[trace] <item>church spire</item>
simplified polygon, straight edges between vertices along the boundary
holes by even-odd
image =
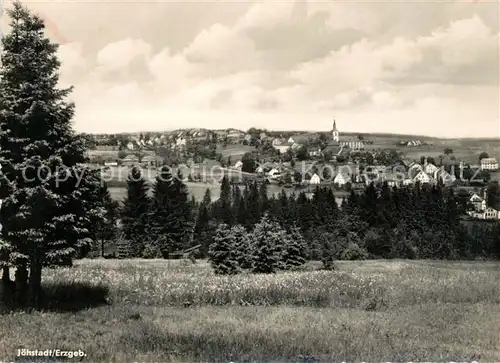
[[[336,123],[335,118],[333,122],[332,137],[333,141],[338,142],[339,142],[339,133],[336,126]]]

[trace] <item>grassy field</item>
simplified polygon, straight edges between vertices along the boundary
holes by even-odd
[[[407,158],[412,159],[419,160],[421,156],[431,156],[436,158],[444,153],[444,148],[451,148],[457,160],[461,160],[469,164],[478,164],[479,155],[484,151],[488,153],[490,157],[493,157],[500,161],[500,139],[494,140],[478,140],[474,139],[469,140],[465,139],[449,140],[438,140],[432,140],[432,145],[417,147],[401,147],[397,149],[404,153]]]
[[[194,196],[197,201],[201,201],[202,200],[207,188],[210,189],[211,195],[213,200],[219,199],[220,193],[220,184],[202,183],[195,183],[187,182],[188,191],[190,195]],[[107,189],[109,189],[111,197],[115,200],[120,201],[124,200],[127,192],[125,186],[111,186]],[[283,190],[289,195],[294,192],[297,194],[301,191],[292,188],[288,189],[273,184],[268,186],[268,196],[277,195]],[[341,203],[343,196],[348,196],[347,192],[338,191],[336,194],[338,198],[336,202]],[[239,186],[243,191],[244,187]]]
[[[247,152],[252,152],[250,151],[255,150],[255,148],[251,146],[239,144],[228,144],[225,148],[221,145],[217,145],[217,147],[216,152],[222,154],[224,158],[232,157],[231,158],[233,164],[236,160],[241,160],[242,156]]]
[[[300,362],[299,355],[312,355],[324,362],[333,361],[500,361],[500,270],[497,263],[477,262],[473,263],[380,261],[339,262],[335,271],[308,271],[255,276],[215,277],[203,260],[193,265],[177,261],[149,260],[81,260],[74,268],[45,271],[44,280],[48,298],[57,309],[47,305],[47,311],[36,313],[14,312],[2,316],[0,334],[0,357],[13,360],[17,348],[41,349],[54,348],[72,350],[82,349],[87,355],[83,361],[95,362],[156,361],[189,362],[271,362]]]

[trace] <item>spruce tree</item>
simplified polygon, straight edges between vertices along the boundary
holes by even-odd
[[[215,274],[220,275],[232,275],[237,274],[240,270],[238,265],[236,247],[236,237],[228,224],[220,224],[216,231],[213,242],[210,246],[209,251],[209,260]]]
[[[153,190],[153,198],[152,209],[150,214],[152,234],[157,239],[163,238],[162,241],[168,241],[168,244],[163,243],[161,248],[165,257],[174,252],[180,252],[189,246],[193,232],[193,226],[192,211],[188,196],[187,186],[184,184],[182,176],[179,171],[173,178],[170,167],[164,166],[160,170],[155,182]]]
[[[152,237],[150,239],[158,242],[164,258],[167,258],[170,253],[174,252],[174,248],[171,244],[170,238],[168,236],[170,231],[168,227],[173,208],[173,201],[174,197],[173,192],[173,179],[171,169],[169,166],[163,166],[159,171],[153,186],[153,194],[150,213],[149,214],[149,225]]]
[[[105,257],[105,242],[116,238],[117,232],[116,223],[118,218],[119,206],[118,202],[112,199],[106,182],[103,179],[99,188],[98,198],[100,205],[104,212],[103,217],[96,221],[94,239],[100,242],[100,247],[101,257]]]
[[[216,204],[216,218],[223,223],[230,225],[232,224],[234,220],[232,212],[231,204],[231,196],[232,198],[231,187],[228,177],[225,175],[221,182],[220,192],[220,196]]]
[[[194,240],[196,244],[201,244],[200,252],[202,257],[207,257],[209,247],[212,241],[211,228],[210,222],[211,218],[210,208],[211,200],[210,189],[207,188],[203,199],[198,208],[194,230]]]
[[[251,234],[251,240],[253,253],[252,260],[252,273],[273,273],[282,268],[283,244],[283,231],[277,222],[271,221],[266,213],[255,226]]]
[[[247,231],[242,225],[238,224],[239,225],[235,225],[231,228],[232,232],[231,234],[235,237],[235,245],[236,259],[240,268],[244,269],[248,269],[252,267],[252,256],[253,254],[251,240]]]
[[[260,197],[258,184],[255,182],[249,183],[249,185],[246,203],[247,211],[247,228],[254,225],[254,224],[258,223],[261,217],[261,201]]]
[[[148,186],[139,168],[133,167],[127,178],[127,196],[123,203],[121,218],[123,229],[124,237],[131,245],[131,251],[129,251],[131,257],[141,257],[144,247],[145,236],[148,234],[148,213],[149,209]]]
[[[295,225],[290,228],[290,233],[286,233],[285,238],[286,243],[283,255],[283,264],[285,269],[293,269],[301,266],[305,264],[307,256],[307,245],[305,240],[299,228]]]
[[[189,200],[189,193],[180,170],[178,170],[171,186],[172,190],[172,197],[171,202],[172,212],[169,219],[167,221],[168,235],[171,240],[173,246],[178,252],[192,246],[190,245],[192,240],[194,223],[192,216],[192,206]]]
[[[8,13],[11,19],[11,32],[2,38],[2,46],[0,76],[0,163],[2,167],[2,181],[9,181],[0,188],[4,194],[0,196],[3,201],[1,216],[3,242],[0,246],[3,265],[16,266],[17,294],[22,300],[27,294],[26,288],[29,284],[31,303],[40,307],[42,267],[50,265],[67,264],[91,244],[90,213],[95,207],[95,202],[82,200],[83,195],[93,194],[83,189],[88,187],[95,188],[90,172],[81,165],[85,162],[85,141],[74,133],[71,122],[74,112],[74,105],[66,100],[72,89],[58,89],[58,72],[60,63],[57,57],[57,46],[44,36],[44,23],[39,17],[32,14],[18,1]]]

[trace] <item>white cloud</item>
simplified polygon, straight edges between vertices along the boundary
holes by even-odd
[[[106,46],[97,53],[96,59],[98,66],[102,66],[105,71],[116,70],[120,70],[129,66],[131,62],[138,58],[144,58],[146,61],[150,56],[152,50],[152,46],[143,40],[139,39],[126,38],[126,39],[117,42],[111,43]]]
[[[156,129],[194,126],[200,122],[207,127],[226,124],[237,127],[249,127],[253,121],[271,128],[328,128],[332,114],[357,131],[373,128],[383,131],[408,132],[417,125],[421,133],[452,133],[466,135],[470,132],[465,118],[475,113],[486,129],[493,129],[498,121],[498,89],[484,83],[484,75],[492,70],[484,65],[494,63],[498,42],[498,30],[486,24],[483,17],[471,13],[466,19],[442,19],[440,27],[416,35],[402,34],[388,38],[383,33],[385,20],[393,18],[389,5],[377,17],[376,8],[359,4],[299,4],[273,2],[253,4],[243,16],[230,22],[215,22],[205,27],[184,47],[174,50],[168,44],[154,45],[138,34],[126,34],[121,41],[109,43],[92,56],[84,55],[82,43],[70,43],[61,47],[59,53],[63,64],[61,80],[74,83],[77,106],[77,126],[79,130],[96,131],[105,126],[135,129]],[[363,38],[329,39],[345,36],[345,28],[364,32]],[[473,86],[482,91],[472,92]],[[460,78],[467,74],[466,82]]]
[[[58,53],[58,57],[63,61],[61,65],[60,72],[60,79],[68,81],[80,81],[82,75],[86,73],[88,65],[88,61],[84,58],[82,49],[83,49],[82,43],[69,43],[59,46]]]

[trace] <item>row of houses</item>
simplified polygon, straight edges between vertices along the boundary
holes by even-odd
[[[126,143],[118,146],[124,147],[129,150],[138,150],[149,147],[168,146],[174,149],[181,149],[186,147],[187,143],[192,142],[200,142],[205,140],[209,134],[209,131],[201,129],[191,129],[189,130],[181,130],[163,134],[158,134],[153,137],[146,138],[139,135],[131,135]],[[210,131],[210,133],[215,135],[218,140],[226,140],[232,143],[241,143],[245,136],[243,131],[235,129],[228,129],[226,130],[218,130]]]
[[[122,165],[123,166],[131,167],[135,166],[139,166],[147,168],[152,167],[157,167],[163,164],[164,160],[162,157],[155,155],[146,155],[139,159],[139,157],[133,154],[129,154],[124,158],[120,160],[112,161],[108,161],[104,162],[104,166],[111,167]]]
[[[426,144],[420,140],[416,139],[418,140],[414,140],[402,141],[398,144],[401,146],[414,147],[422,146]]]

